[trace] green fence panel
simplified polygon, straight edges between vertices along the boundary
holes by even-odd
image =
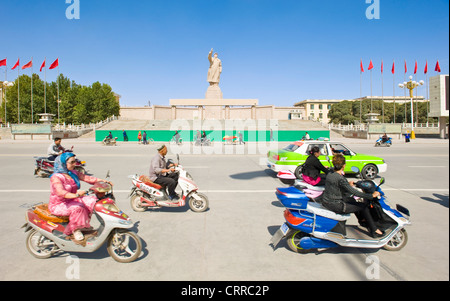
[[[301,139],[305,135],[306,131],[279,130],[281,131],[274,131],[273,136],[274,140],[284,142],[296,141]],[[270,130],[266,131],[261,131],[247,130],[245,131],[240,131],[243,135],[243,138],[245,142],[270,141]],[[151,138],[156,142],[169,142],[175,134],[175,131],[165,130],[147,130],[147,139]],[[216,141],[223,141],[223,136],[234,136],[239,137],[239,131],[223,130],[217,130],[213,131],[205,131],[209,139]],[[113,136],[118,138],[118,141],[124,141],[123,135],[122,131],[117,131],[97,130],[95,134],[96,141],[100,142],[111,132]],[[187,131],[179,131],[180,137],[183,141],[191,142],[196,140],[197,132],[196,130],[191,130]],[[330,139],[330,130],[310,130],[309,133],[311,139],[325,138]],[[129,142],[137,142],[139,130],[126,130]],[[145,131],[141,131],[142,136]]]

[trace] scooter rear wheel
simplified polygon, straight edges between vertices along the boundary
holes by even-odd
[[[109,236],[107,244],[107,250],[109,254],[112,258],[118,262],[123,263],[128,263],[136,260],[139,256],[142,250],[142,245],[141,240],[138,235],[133,232],[128,230],[120,229],[116,230]]]
[[[139,194],[135,194],[131,197],[130,202],[130,204],[133,210],[137,212],[142,212],[146,211],[146,207],[142,206],[142,204],[140,200],[141,196]]]
[[[309,249],[307,250],[300,247],[300,241],[303,237],[308,236],[308,234],[301,231],[291,231],[293,232],[289,233],[286,239],[289,247],[293,252],[304,254],[308,253],[311,251]]]
[[[35,230],[31,230],[26,239],[26,245],[27,249],[30,253],[30,254],[39,259],[45,259],[49,258],[58,250],[58,246],[51,240],[47,238]]]

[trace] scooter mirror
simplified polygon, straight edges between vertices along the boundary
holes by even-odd
[[[105,178],[109,178],[110,176],[110,170],[108,170]]]
[[[177,154],[177,161],[179,164],[179,154]]]
[[[380,186],[385,183],[385,179],[383,176],[383,179],[382,177],[378,186]]]

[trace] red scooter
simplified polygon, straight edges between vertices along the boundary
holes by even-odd
[[[35,168],[34,175],[35,175],[39,177],[44,178],[50,177],[53,173],[54,169],[54,161],[48,160],[48,157],[40,157],[34,156],[35,162]],[[81,161],[78,159],[76,159],[76,163],[75,170],[76,170],[80,173],[86,174],[85,166],[86,162],[85,161]],[[69,150],[65,150],[64,152],[73,152],[73,147]]]
[[[60,251],[90,253],[96,251],[106,242],[109,255],[118,262],[125,263],[132,262],[138,258],[142,249],[141,238],[129,228],[134,228],[134,224],[128,216],[119,209],[115,203],[111,185],[104,182],[98,182],[89,189],[89,193],[94,193],[98,199],[94,207],[94,214],[100,223],[99,228],[84,234],[84,239],[81,244],[75,242],[63,233],[68,221],[68,217],[60,217],[52,215],[48,210],[48,204],[34,205],[26,212],[26,222],[22,227],[29,233],[26,239],[26,245],[29,252],[35,257],[41,259],[49,258]]]

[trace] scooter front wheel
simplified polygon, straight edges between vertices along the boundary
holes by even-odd
[[[32,230],[28,235],[26,239],[26,245],[27,249],[30,253],[30,254],[39,259],[45,259],[49,258],[58,250],[58,246],[51,240],[47,238],[35,230]]]
[[[142,245],[141,240],[138,235],[131,231],[127,230],[119,229],[121,230],[115,230],[110,236],[107,243],[107,250],[109,254],[112,258],[118,262],[123,263],[128,263],[133,261],[137,259],[140,254],[142,249]]]
[[[402,249],[407,243],[408,239],[408,235],[405,229],[402,229],[396,233],[392,238],[383,248],[388,251],[398,251]]]
[[[311,250],[307,250],[300,247],[300,241],[303,237],[308,236],[310,236],[308,234],[301,231],[291,231],[293,232],[289,233],[286,239],[287,239],[287,243],[290,249],[294,252],[304,254],[308,253]]]
[[[189,198],[189,206],[192,211],[197,212],[203,212],[208,209],[209,205],[209,201],[206,195],[196,192],[196,199],[192,194]]]

